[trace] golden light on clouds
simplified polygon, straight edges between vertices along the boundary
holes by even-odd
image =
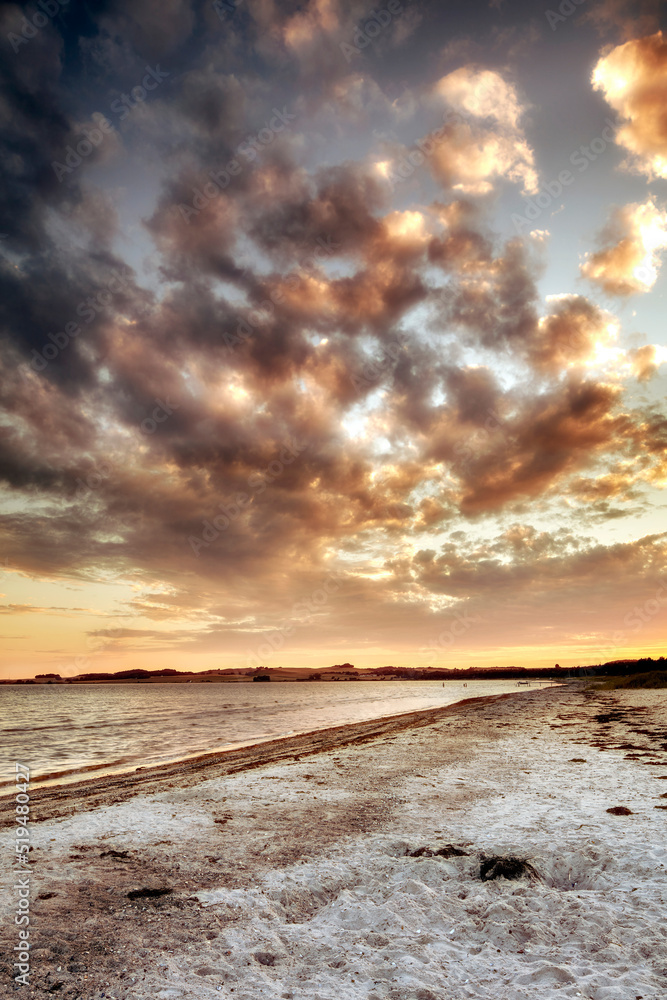
[[[439,80],[433,90],[440,98],[457,111],[483,119],[490,117],[513,131],[517,130],[525,109],[521,104],[515,86],[495,71],[481,70],[471,66],[464,66]]]
[[[608,294],[626,296],[649,291],[655,284],[661,264],[661,254],[667,247],[667,212],[659,210],[653,198],[641,204],[632,204],[616,210],[601,239],[607,244],[601,250],[590,253],[580,269],[582,275],[601,287]]]
[[[667,177],[667,127],[663,110],[667,104],[667,43],[661,30],[650,36],[633,39],[615,47],[597,62],[592,75],[593,86],[602,92],[607,101],[623,120],[617,134],[617,140],[630,154],[629,163],[634,169],[644,172],[650,177]]]

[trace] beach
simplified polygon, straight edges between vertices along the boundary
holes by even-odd
[[[88,999],[171,998],[434,1000],[586,997],[595,1000],[657,1000],[667,995],[667,706],[665,691],[591,691],[584,681],[553,688],[529,689],[386,719],[351,724],[137,772],[85,781],[78,787],[38,789],[31,797],[31,985],[12,984],[14,874],[5,870],[1,920],[4,994]],[[517,857],[532,866],[518,879],[480,878],[481,865],[496,857]],[[13,855],[12,800],[0,801],[0,836],[7,869]],[[617,815],[606,812],[617,806],[631,812]]]

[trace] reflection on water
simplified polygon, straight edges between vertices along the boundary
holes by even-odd
[[[0,747],[3,764],[2,785],[13,779],[15,760],[31,766],[31,781],[71,781],[100,772],[128,770],[264,739],[448,704],[465,698],[516,691],[516,681],[468,681],[466,689],[461,682],[376,681],[350,682],[302,682],[219,684],[169,684],[0,686]]]

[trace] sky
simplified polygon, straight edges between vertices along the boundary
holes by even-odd
[[[0,7],[2,184],[0,188],[0,621],[2,678],[166,667],[184,670],[290,666],[573,666],[665,652],[667,610],[665,253],[667,249],[667,30],[663,3],[610,0],[442,3],[242,0],[72,0]]]

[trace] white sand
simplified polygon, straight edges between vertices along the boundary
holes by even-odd
[[[667,995],[667,811],[663,810],[667,753],[659,749],[667,721],[667,691],[589,696],[564,689],[529,692],[449,717],[438,725],[234,775],[33,826],[35,891],[58,895],[34,904],[38,948],[33,955],[33,995],[130,998],[290,998],[302,1000],[434,1000],[586,997],[595,1000],[664,1000]],[[528,856],[542,880],[480,881],[479,870],[481,853]],[[591,722],[593,714],[624,704],[660,706],[602,727]],[[406,858],[406,849],[454,844],[470,852],[464,857]],[[169,884],[175,892],[158,900],[127,900],[128,889]],[[648,756],[626,760],[629,750],[609,749],[615,741],[631,741]],[[13,899],[3,893],[2,926],[8,928]],[[130,852],[130,861],[98,858],[109,849]],[[607,807],[629,806],[633,816],[609,816]],[[604,732],[605,750],[589,745]],[[0,834],[8,858],[10,833]]]

